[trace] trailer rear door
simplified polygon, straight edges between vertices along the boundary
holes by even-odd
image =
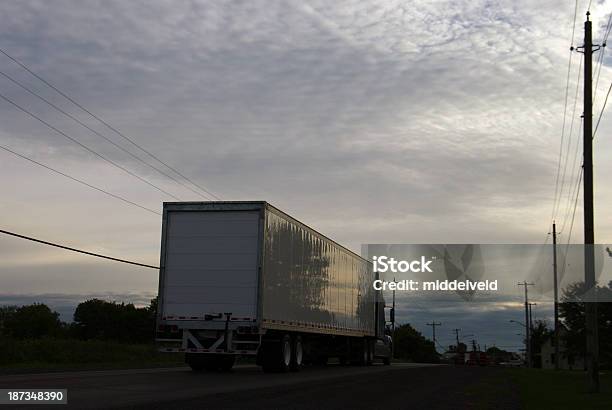
[[[172,211],[167,212],[165,235],[162,252],[165,252],[164,270],[161,278],[162,316],[184,319],[202,318],[207,314],[214,314],[231,312],[233,317],[256,318],[257,308],[258,259],[260,245],[260,213],[256,211]]]

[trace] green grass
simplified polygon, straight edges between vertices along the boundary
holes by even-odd
[[[597,394],[591,394],[587,392],[586,373],[579,371],[560,371],[536,369],[507,369],[507,373],[513,382],[518,386],[523,407],[529,410],[534,409],[608,409],[612,409],[612,373],[608,372],[600,374],[601,392]]]
[[[536,369],[514,368],[482,368],[482,372],[488,372],[476,383],[465,386],[464,391],[471,408],[475,409],[504,408],[519,408],[529,410],[545,410],[612,409],[612,372],[604,372],[600,373],[601,392],[597,394],[587,393],[586,373],[581,371],[560,371]]]
[[[57,339],[49,338],[29,340],[19,340],[7,338],[0,338],[0,369],[6,370],[49,369],[79,369],[137,367],[148,367],[171,366],[183,363],[183,356],[179,354],[173,354],[159,353],[153,344],[129,344],[92,340],[86,341],[71,339]]]

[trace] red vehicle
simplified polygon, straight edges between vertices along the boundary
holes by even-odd
[[[488,366],[489,364],[489,360],[487,355],[485,352],[477,351],[473,351],[469,353],[468,359],[466,363],[467,365],[471,365]]]

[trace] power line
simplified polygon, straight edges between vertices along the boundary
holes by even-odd
[[[559,144],[559,160],[557,164],[557,175],[555,179],[555,193],[552,213],[551,220],[555,218],[556,207],[557,201],[557,195],[559,192],[559,177],[561,174],[561,160],[563,156],[563,141],[565,138],[565,122],[567,118],[567,103],[569,91],[569,85],[570,75],[572,64],[572,52],[570,52],[569,60],[567,66],[567,79],[565,85],[565,103],[563,109],[563,124],[561,127],[561,141]],[[572,128],[570,125],[570,130]]]
[[[32,117],[56,132],[80,146],[84,149],[116,167],[131,175],[163,193],[177,200],[181,199],[141,177],[117,163],[108,158],[85,145],[34,114],[11,100],[2,94],[0,92],[0,97],[21,111]]]
[[[575,49],[574,44],[576,24],[577,18],[578,0],[575,0],[574,7],[573,19],[568,61],[563,118],[561,138],[559,146],[559,156],[556,176],[555,179],[555,188],[553,200],[553,205],[551,215],[551,224],[556,218],[563,195],[563,189],[565,182],[565,177],[567,166],[567,161],[569,161],[569,148],[571,145],[571,136],[573,133],[575,115],[582,67],[582,55],[580,60],[574,103],[567,146],[568,146],[565,163],[563,167],[563,175],[561,185],[561,192],[559,192],[559,185],[561,173],[561,165],[563,162],[563,147],[565,135],[569,89],[572,61],[572,56]],[[545,243],[548,242],[549,236],[547,232]]]
[[[596,79],[594,92],[593,95],[593,103],[595,102],[597,94],[599,81],[605,53],[605,49],[607,44],[607,40],[609,36],[610,32],[612,28],[612,13],[610,13],[604,34],[601,44],[601,51],[598,57],[598,62],[599,66],[598,66]]]
[[[103,189],[90,184],[82,180],[76,178],[63,172],[46,165],[24,155],[16,152],[7,147],[0,145],[0,149],[4,150],[12,154],[32,163],[42,167],[55,173],[65,177],[71,180],[103,193],[110,196],[129,204],[145,210],[155,214],[160,215],[162,214],[154,210],[138,204],[120,196],[107,191]]]
[[[551,221],[555,220],[558,204],[558,200],[557,198],[562,196],[559,192],[559,180],[561,172],[561,166],[563,154],[563,146],[565,134],[566,124],[569,89],[573,53],[574,47],[575,32],[577,17],[578,0],[575,0],[573,18],[572,29],[569,52],[565,94],[564,103],[563,118],[561,138],[559,146],[559,156],[556,176],[555,179],[555,188],[553,200],[553,205],[551,215]],[[575,113],[577,94],[576,95],[574,105],[574,113],[572,116],[572,122],[570,128],[570,133],[573,128],[573,120]],[[582,56],[580,62],[580,66],[578,76],[578,82],[580,81],[580,70],[582,66]],[[577,85],[577,91],[578,89],[578,84]]]
[[[563,125],[559,151],[559,156],[555,186],[555,192],[551,217],[551,221],[556,218],[563,192],[565,181],[566,165],[564,165],[563,177],[561,179],[561,165],[563,162],[563,146],[565,134],[565,130],[567,107],[570,74],[571,58],[568,67],[568,71],[566,87],[566,97],[563,120]],[[571,140],[574,127],[574,121],[575,117],[582,69],[582,57],[581,55],[578,71],[578,78],[576,84],[576,88],[572,113],[572,119],[570,123],[570,128],[568,138],[568,147]],[[566,162],[569,155],[569,150],[566,154]]]
[[[611,83],[609,88],[608,89],[603,105],[600,112],[596,126],[594,132],[593,130],[593,134],[592,139],[594,139],[597,131],[603,114],[607,103],[608,98],[612,89],[612,83]]]
[[[105,255],[99,254],[78,249],[46,241],[31,237],[0,229],[0,233],[39,243],[46,245],[55,247],[91,256],[123,263],[154,269],[158,269],[160,267],[127,260],[112,257]]]
[[[51,102],[34,91],[0,70],[0,74],[32,95],[36,97],[52,107],[59,112],[76,122],[96,135],[102,138],[117,148],[131,156],[131,157],[155,170],[161,174],[174,181],[198,195],[206,199],[210,199],[211,198],[202,194],[202,193],[195,190],[181,181],[163,171],[151,164],[145,161],[139,157],[96,130],[90,127],[72,115]]]
[[[576,111],[579,92],[580,81],[582,69],[582,56],[581,58],[578,70],[578,79],[576,85],[575,97],[574,102],[572,113],[572,121],[571,119],[569,134],[567,140],[567,147],[563,169],[563,173],[561,179],[561,184],[558,199],[556,199],[556,206],[554,209],[553,220],[558,216],[559,207],[561,203],[566,182],[567,167],[569,160],[569,151],[571,146],[571,142],[572,136],[574,132],[574,123],[576,116]],[[579,132],[580,134],[580,127]],[[581,122],[582,125],[582,119]]]
[[[574,188],[570,188],[568,191],[567,200],[565,208],[564,219],[560,232],[560,233],[564,232],[564,231],[569,215],[574,196],[575,188],[580,181],[580,175],[575,184],[573,184]],[[572,163],[572,169],[579,168],[579,172],[581,172],[581,164],[578,163],[578,155],[580,148],[581,139],[582,131],[582,119],[581,119],[579,131],[574,152],[574,157]],[[576,174],[573,171],[568,181],[574,180]]]
[[[583,170],[581,166],[581,170],[579,174],[578,183],[574,204],[574,205],[569,232],[567,239],[565,250],[563,266],[563,269],[561,273],[561,277],[563,277],[567,265],[566,260],[567,262],[567,256],[572,234],[575,217],[579,195],[580,189],[580,182],[582,178],[582,172]]]
[[[571,237],[577,204],[579,193],[580,184],[582,180],[582,165],[575,181],[574,187],[571,192],[571,197],[570,197],[566,213],[566,217],[562,226],[562,232],[564,232],[565,226],[567,222],[570,218],[570,208],[573,208],[571,212],[571,218],[570,229],[568,235],[568,242]]]
[[[595,88],[593,94],[593,104],[595,103],[598,89],[598,85],[603,64],[604,55],[605,51],[605,45],[606,43],[604,42],[601,49],[601,52],[599,53],[597,62],[598,66],[596,70],[597,71],[595,84]]]
[[[39,75],[37,74],[20,61],[10,55],[0,47],[0,52],[10,59],[29,73],[52,89],[82,110],[114,132],[151,157],[189,182],[193,185],[214,198],[219,200],[222,199],[202,186],[196,183],[173,167],[163,161],[155,155],[138,144],[130,138],[104,120],[90,111],[82,105],[56,87]]]
[[[571,45],[573,46],[577,18],[577,16],[578,0],[575,0],[575,4],[573,21],[572,30]]]

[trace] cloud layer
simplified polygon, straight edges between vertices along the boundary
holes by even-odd
[[[542,243],[548,229],[561,132],[568,50],[572,31],[573,9],[557,1],[359,1],[233,1],[211,2],[131,1],[79,2],[66,0],[5,2],[0,5],[1,47],[174,167],[225,199],[265,199],[355,250],[362,243]],[[96,193],[0,152],[0,183],[4,189],[0,204],[5,228],[155,265],[159,253],[160,218]],[[0,274],[3,289],[9,292],[155,292],[157,285],[156,273],[94,261],[7,238],[0,238],[3,260],[9,261]],[[156,210],[170,198],[88,154],[69,141],[0,100],[0,143]],[[200,199],[54,111],[4,78],[0,78],[0,92],[79,140],[184,199]],[[611,145],[601,142],[612,129],[604,119],[596,140],[597,237],[600,242],[612,242],[612,223],[603,213],[612,195],[604,180],[610,170]],[[2,55],[0,68],[129,150],[134,147],[54,93]],[[597,38],[601,37],[611,6],[608,1],[592,6]],[[595,113],[612,77],[606,65],[602,70]],[[582,110],[578,104],[569,152],[573,152]],[[574,90],[579,58],[575,54],[570,86]],[[576,25],[574,45],[582,42],[581,24]],[[570,181],[577,168],[570,166],[566,179]],[[580,5],[578,22],[582,22],[585,5]],[[580,232],[578,211],[574,232]]]

